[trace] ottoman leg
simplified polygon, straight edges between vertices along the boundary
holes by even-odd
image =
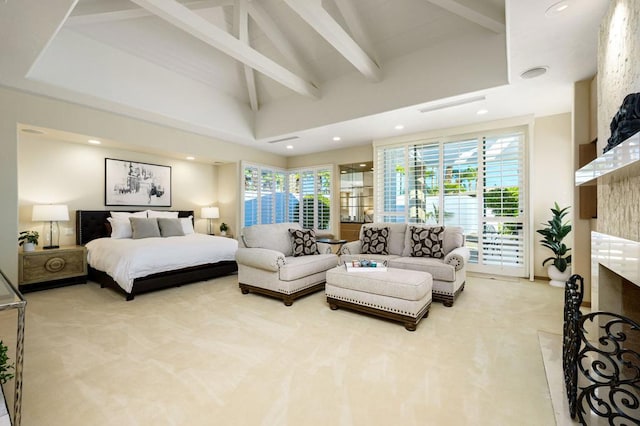
[[[412,332],[416,330],[416,323],[412,323],[408,322],[404,324],[406,330],[410,331]]]
[[[338,310],[338,306],[336,304],[330,303],[329,306],[331,310]]]

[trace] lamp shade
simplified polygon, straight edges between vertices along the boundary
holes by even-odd
[[[207,219],[216,219],[220,217],[219,214],[219,208],[217,207],[205,207],[201,209],[201,217]]]
[[[69,221],[69,213],[67,205],[34,205],[32,213],[32,221]]]

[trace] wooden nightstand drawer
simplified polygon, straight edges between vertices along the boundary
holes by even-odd
[[[19,262],[19,285],[56,281],[74,278],[81,278],[81,280],[71,280],[74,282],[81,282],[83,278],[86,282],[87,269],[86,256],[86,249],[81,246],[74,246],[55,249],[20,253]]]

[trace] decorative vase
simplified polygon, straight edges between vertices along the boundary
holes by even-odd
[[[550,279],[549,283],[551,286],[564,288],[566,282],[571,275],[571,266],[567,266],[564,272],[560,272],[553,264],[548,267],[548,275]]]
[[[35,244],[33,243],[32,243],[27,242],[23,243],[23,251],[26,252],[31,252],[35,250]]]

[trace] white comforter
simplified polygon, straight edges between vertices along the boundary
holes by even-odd
[[[127,292],[131,292],[134,279],[156,273],[221,261],[233,261],[238,247],[238,242],[234,239],[194,233],[182,236],[160,238],[126,239],[102,238],[90,241],[86,244],[88,264],[95,269],[106,272]]]

